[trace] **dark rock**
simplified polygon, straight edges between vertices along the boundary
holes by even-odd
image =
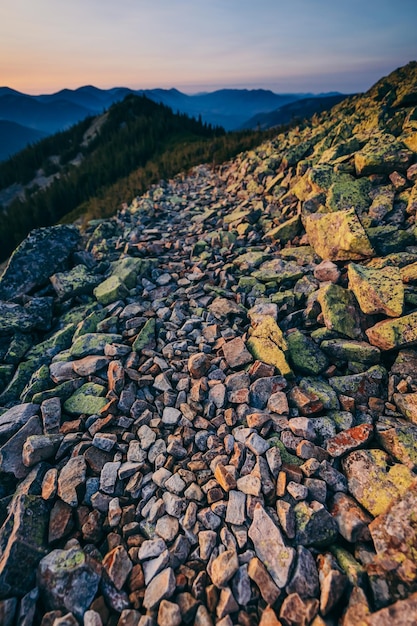
[[[38,584],[44,603],[49,610],[59,609],[72,612],[77,618],[81,619],[85,612],[90,606],[97,592],[100,579],[99,565],[79,548],[71,548],[67,550],[54,550],[41,560],[38,570]]]
[[[61,225],[33,230],[28,236],[16,249],[11,257],[5,270],[0,279],[0,299],[6,301],[19,295],[26,294],[46,283],[51,275],[65,267],[71,254],[77,246],[80,240],[80,234],[74,226]]]
[[[9,508],[9,514],[0,530],[0,598],[6,598],[12,596],[22,596],[30,590],[34,583],[37,564],[46,552],[46,533],[48,521],[48,505],[41,497],[30,495],[21,495],[14,498]],[[23,562],[26,566],[21,568]]]

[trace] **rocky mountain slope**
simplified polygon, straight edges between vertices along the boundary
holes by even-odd
[[[34,231],[16,250],[0,281],[0,407],[0,623],[5,624],[155,626],[194,624],[201,626],[263,625],[370,626],[415,624],[417,612],[416,512],[417,500],[417,249],[415,219],[417,207],[417,63],[412,63],[377,83],[368,93],[345,101],[302,130],[294,129],[214,170],[204,166],[152,188],[111,219],[92,224],[82,237],[75,227],[60,226]]]

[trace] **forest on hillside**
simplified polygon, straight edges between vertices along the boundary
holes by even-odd
[[[58,174],[52,184],[44,189],[26,188],[24,201],[17,199],[7,206],[0,209],[0,240],[1,260],[5,259],[32,228],[54,224],[60,221],[71,222],[80,217],[85,221],[94,218],[108,217],[116,212],[122,202],[128,202],[161,178],[168,178],[201,162],[220,163],[240,152],[251,148],[260,143],[268,134],[251,131],[227,133],[222,128],[209,125],[183,114],[175,114],[167,106],[155,103],[147,98],[130,95],[110,108],[99,133],[87,144],[83,140],[94,119],[89,118],[69,129],[47,138],[27,148],[0,165],[0,189],[16,183],[27,185],[41,169],[45,175]],[[71,163],[77,156],[80,162],[77,166]]]

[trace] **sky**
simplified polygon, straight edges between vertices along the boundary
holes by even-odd
[[[74,88],[89,84],[104,88],[123,86],[134,88],[177,88],[188,93],[213,90],[224,87],[270,89],[278,93],[339,91],[346,93],[365,91],[380,78],[417,57],[417,0],[0,0],[0,84],[31,94],[51,93],[63,88]]]

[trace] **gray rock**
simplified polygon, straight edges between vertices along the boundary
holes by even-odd
[[[63,438],[63,435],[55,434],[50,434],[46,435],[32,435],[27,438],[23,446],[22,455],[22,459],[23,463],[26,467],[30,467],[42,461],[54,456]]]
[[[100,477],[100,490],[106,494],[110,495],[114,494],[116,484],[118,477],[118,473],[121,463],[119,462],[107,462],[104,466],[101,472]]]
[[[244,493],[234,490],[230,490],[228,496],[229,496],[227,508],[226,513],[226,522],[237,526],[241,525],[245,522],[246,518],[246,497]]]
[[[0,417],[0,443],[4,443],[6,441],[20,429],[29,419],[37,414],[39,410],[39,405],[30,403],[25,403],[14,406],[3,413]]]
[[[319,581],[318,572],[315,560],[311,552],[302,546],[297,546],[297,559],[295,568],[290,581],[286,587],[287,594],[297,593],[302,599],[317,597],[319,592]]]
[[[249,530],[249,536],[253,542],[256,554],[260,560],[265,566],[276,584],[279,588],[283,588],[287,583],[295,552],[293,548],[286,546],[280,531],[261,505],[257,504],[254,510],[253,521]]]
[[[92,601],[96,594],[100,579],[99,568],[97,564],[79,548],[71,548],[67,550],[54,550],[41,560],[38,571],[38,584],[44,603],[49,610],[60,610],[72,612],[77,618],[82,619],[85,612],[90,606]]]
[[[13,474],[18,479],[24,478],[29,472],[28,468],[23,464],[22,457],[22,452],[25,441],[32,435],[41,435],[42,429],[39,417],[35,416],[30,418],[18,432],[14,435],[0,448],[0,472]]]

